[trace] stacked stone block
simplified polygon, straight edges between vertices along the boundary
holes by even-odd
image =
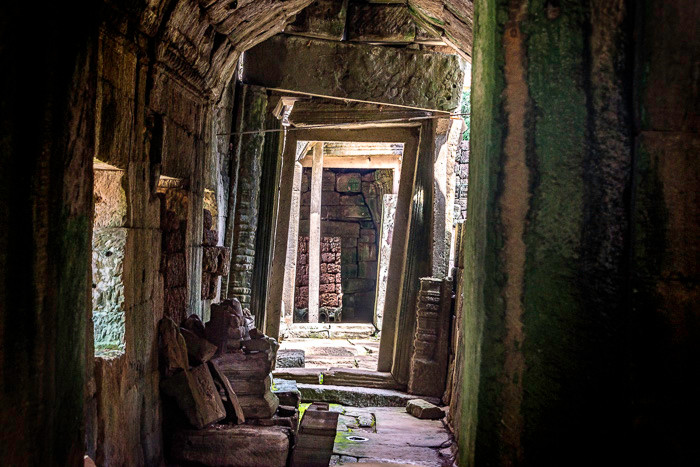
[[[202,281],[201,282],[201,299],[206,300],[216,299],[219,280],[219,276],[228,276],[231,263],[230,249],[222,246],[217,246],[218,240],[218,236],[217,231],[212,229],[213,223],[212,215],[209,210],[205,209],[203,215]]]
[[[342,307],[341,260],[342,256],[341,237],[322,237],[321,244],[320,285],[319,304],[320,308],[330,308],[335,309]],[[309,236],[304,236],[299,238],[297,266],[297,275],[295,295],[295,308],[300,309],[308,308],[308,250]]]
[[[469,141],[462,141],[457,152],[454,171],[456,179],[455,192],[454,217],[455,223],[466,221],[467,209],[468,173],[469,169]]]
[[[162,260],[164,276],[164,315],[176,322],[180,322],[186,317],[188,301],[187,284],[187,263],[185,249],[185,241],[187,222],[180,219],[174,210],[166,210],[161,216],[161,228],[163,233],[162,252]]]

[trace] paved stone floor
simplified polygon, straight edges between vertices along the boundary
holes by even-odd
[[[379,337],[366,337],[361,338],[318,339],[320,338],[292,338],[283,340],[279,349],[300,349],[305,351],[305,368],[358,368],[376,371],[379,348]]]
[[[452,440],[451,435],[440,420],[420,420],[410,415],[401,407],[372,407],[366,408],[346,407],[333,404],[330,409],[342,412],[339,418],[331,466],[355,463],[364,463],[414,465],[430,467],[437,466],[453,466],[450,447]]]

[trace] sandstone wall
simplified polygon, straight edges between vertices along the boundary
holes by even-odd
[[[343,321],[373,322],[378,259],[378,227],[381,223],[380,217],[375,220],[374,213],[381,217],[381,196],[392,183],[387,183],[384,176],[375,181],[375,173],[384,171],[365,171],[365,173],[336,169],[325,169],[323,174],[321,215],[322,235],[331,235],[340,237],[341,262],[339,275],[334,279],[337,287],[339,278],[342,292],[342,302],[337,306],[342,306]],[[302,180],[300,216],[300,239],[308,235],[308,225],[310,194],[310,169],[305,169]],[[304,286],[298,281],[297,286],[304,295]],[[330,285],[330,276],[322,277],[322,287],[326,279]],[[301,258],[302,253],[298,252],[298,262]],[[335,265],[330,268],[335,271]]]

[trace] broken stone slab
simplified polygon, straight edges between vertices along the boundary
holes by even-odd
[[[305,365],[305,351],[300,349],[284,349],[278,351],[277,355],[276,364],[276,368],[303,368]]]
[[[190,464],[216,466],[256,466],[285,467],[290,447],[290,428],[278,426],[216,425],[202,430],[182,430],[175,433],[172,440],[170,454],[174,462]]]
[[[300,424],[297,444],[292,455],[291,466],[328,467],[333,451],[339,415],[337,411],[330,411],[328,403],[315,402],[308,407],[303,416]]]
[[[266,392],[271,390],[272,382],[272,376],[268,375],[265,379],[238,379],[230,380],[231,388],[240,396],[254,395],[263,396]]]
[[[181,327],[185,328],[192,332],[201,338],[205,338],[205,327],[200,318],[196,314],[192,314],[182,323]]]
[[[247,354],[239,352],[237,353],[224,354],[213,359],[215,362],[230,381],[256,379],[261,380],[266,378],[271,371],[272,367],[272,363],[268,355],[264,352],[260,352]]]
[[[415,395],[410,395],[396,390],[330,385],[307,384],[299,383],[298,386],[302,396],[302,401],[322,401],[356,407],[405,407],[409,400],[414,399]],[[440,400],[437,398],[425,398],[428,400],[437,404]]]
[[[268,392],[262,396],[246,396],[242,395],[238,397],[238,399],[246,419],[252,419],[271,418],[275,413],[279,405],[279,398],[271,392]]]
[[[183,370],[168,378],[161,380],[161,388],[164,394],[173,398],[176,404],[185,415],[190,424],[196,428],[201,429],[213,423],[223,420],[226,416],[226,411],[207,366],[205,363],[190,370]]]
[[[340,2],[333,0],[317,0],[297,14],[295,20],[286,26],[285,33],[339,41],[343,39],[346,21],[347,7],[347,2]]]
[[[297,386],[297,381],[277,378],[274,378],[272,383],[271,390],[276,396],[277,394],[281,406],[288,406],[299,407],[301,400],[301,394]]]
[[[210,361],[207,363],[215,384],[218,388],[227,414],[226,419],[240,424],[245,423],[245,416],[236,394],[231,386],[229,381],[214,362]]]
[[[244,58],[244,82],[270,88],[307,93],[322,96],[396,105],[433,110],[450,111],[458,107],[463,82],[465,61],[456,55],[435,54],[419,51],[354,43],[323,41],[299,37],[277,35],[246,51]],[[286,73],[290,69],[302,69],[305,73]]]
[[[422,399],[413,399],[408,401],[406,407],[406,411],[416,418],[423,419],[429,419],[434,420],[443,418],[445,414],[441,408],[433,404]]]
[[[183,327],[180,331],[186,343],[189,360],[195,364],[205,363],[215,355],[217,351],[217,347],[205,339],[202,338],[193,332]]]
[[[165,377],[170,376],[178,372],[189,368],[187,347],[185,339],[180,332],[178,327],[172,319],[165,317],[159,323],[159,350],[161,367]]]

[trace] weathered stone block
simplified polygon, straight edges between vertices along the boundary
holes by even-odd
[[[321,41],[298,37],[275,36],[245,52],[244,59],[244,82],[271,88],[302,92],[324,96],[393,104],[419,108],[450,111],[458,106],[464,75],[464,61],[456,55],[436,54],[404,49],[339,42]],[[301,69],[305,73],[286,73],[290,69]]]
[[[160,320],[158,328],[159,340],[160,365],[164,375],[169,376],[179,371],[189,368],[186,342],[175,322],[171,319],[166,317]]]
[[[412,399],[414,400],[409,400],[406,406],[406,411],[413,416],[420,419],[428,419],[435,420],[443,418],[445,414],[444,411],[435,405],[422,399]]]
[[[320,284],[319,289],[320,293],[334,293],[335,291],[335,285],[334,283],[332,284]]]
[[[170,453],[173,461],[186,464],[218,466],[256,466],[285,467],[290,448],[289,443],[291,430],[285,427],[273,426],[224,425],[209,428],[202,430],[182,430],[175,433],[172,440]]]
[[[340,306],[338,294],[334,293],[323,293],[319,295],[319,305],[322,307],[336,307]]]
[[[164,292],[164,306],[165,314],[176,321],[184,317],[188,303],[187,296],[187,287],[168,288]]]
[[[358,194],[356,195],[339,195],[339,204],[346,206],[364,206],[365,204],[363,195]]]
[[[337,260],[336,258],[336,263],[329,263],[327,265],[327,273],[336,274],[340,272],[341,272],[341,265],[337,264]]]
[[[341,195],[335,191],[324,191],[322,194],[322,206],[334,206],[342,204],[341,199]]]
[[[322,191],[334,191],[336,184],[336,174],[333,172],[328,170],[324,170],[322,174]]]
[[[200,364],[205,363],[213,357],[217,350],[216,346],[193,332],[181,326],[180,331],[186,343],[189,360],[194,364]]]
[[[373,279],[377,278],[377,261],[369,261],[367,262],[358,262],[358,277],[362,278]]]
[[[218,235],[217,231],[213,230],[205,230],[203,233],[203,242],[202,240],[203,245],[208,246],[216,246],[218,242]]]
[[[375,243],[364,243],[360,242],[358,245],[358,261],[377,261],[377,247]]]
[[[333,253],[322,253],[321,256],[321,261],[324,263],[334,263],[335,261],[335,254]]]
[[[279,404],[279,400],[276,395],[268,391],[263,397],[257,396],[240,396],[239,401],[240,403],[246,418],[254,419],[267,418],[271,418],[276,411]]]
[[[165,274],[165,288],[181,287],[186,285],[187,277],[187,272],[185,254],[183,253],[177,253],[168,256]]]
[[[231,253],[230,248],[221,246],[222,247],[216,247],[218,252],[218,262],[217,260],[218,267],[215,273],[220,276],[228,276],[230,272],[231,258]]]
[[[278,351],[276,362],[276,368],[303,368],[305,365],[305,354],[304,350],[298,349],[282,349]],[[284,405],[290,405],[285,400],[284,402],[280,396],[280,403]],[[287,381],[283,380],[275,379],[274,382],[278,387],[278,381]],[[274,386],[273,387],[273,392],[277,393]]]
[[[362,188],[361,177],[360,173],[341,173],[336,176],[336,191],[342,193],[353,192],[360,193]]]
[[[206,364],[194,367],[191,371],[184,370],[168,378],[161,381],[161,388],[165,394],[173,398],[178,406],[186,416],[190,424],[196,428],[201,429],[213,423],[223,420],[226,416],[226,412],[211,375]]]
[[[347,2],[340,2],[333,0],[317,0],[297,14],[295,21],[287,25],[284,32],[288,34],[297,34],[305,36],[339,41],[343,39],[346,21],[347,11]]]
[[[359,240],[360,242],[369,243],[376,243],[376,231],[373,229],[361,229],[360,232],[360,236]]]
[[[213,224],[213,218],[211,213],[208,209],[204,209],[203,212],[203,228],[205,231],[211,229]]]
[[[217,272],[218,268],[219,251],[216,247],[206,246],[202,248],[202,269],[204,272],[213,273]]]
[[[323,274],[321,275],[320,276],[320,284],[324,284],[335,283],[335,275],[333,274]]]
[[[350,6],[347,33],[348,40],[370,42],[391,42],[404,43],[413,42],[416,36],[416,26],[406,5],[388,5],[352,2]]]
[[[167,253],[174,253],[179,252],[184,250],[185,243],[184,240],[184,232],[179,230],[175,230],[170,232],[166,232],[164,235],[164,248]]]
[[[346,294],[350,294],[354,293],[374,290],[375,281],[371,279],[356,278],[350,278],[345,281],[343,285]]]
[[[207,362],[211,374],[215,384],[216,385],[226,411],[226,420],[240,424],[245,423],[245,416],[239,402],[236,394],[232,388],[230,383],[216,363],[212,361]]]
[[[360,206],[354,205],[356,206],[342,206],[340,213],[337,218],[341,219],[364,220],[371,220],[371,215],[369,210],[365,205]]]

